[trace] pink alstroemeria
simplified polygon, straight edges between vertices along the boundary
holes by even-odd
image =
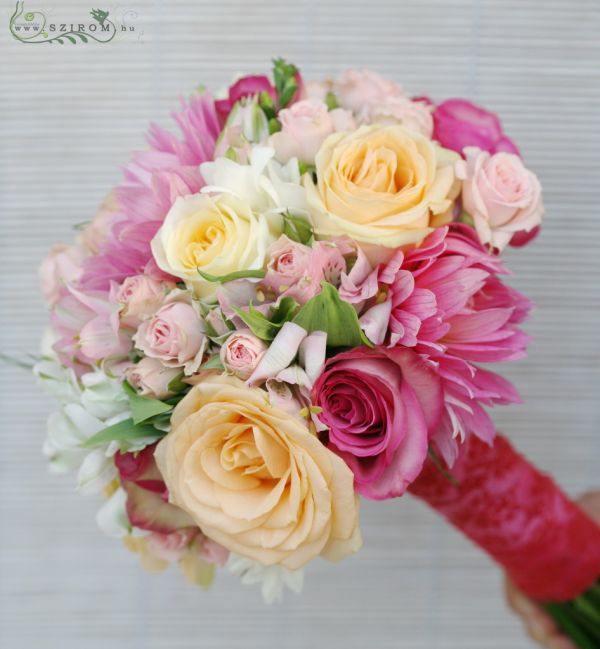
[[[132,347],[131,335],[119,328],[119,305],[110,300],[106,293],[99,291],[85,292],[68,285],[60,291],[59,296],[51,315],[51,324],[59,339],[53,347],[66,366],[79,369],[81,364],[92,365],[97,361],[109,359],[115,361],[125,358]]]

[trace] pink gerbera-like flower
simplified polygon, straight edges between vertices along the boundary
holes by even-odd
[[[357,261],[351,272],[343,277],[340,293],[344,299],[358,305],[361,313],[360,322],[367,336],[376,344],[410,347],[436,364],[443,384],[446,413],[434,438],[445,459],[451,464],[456,454],[456,440],[472,432],[488,442],[494,437],[494,426],[482,405],[519,402],[518,395],[510,383],[492,373],[477,368],[474,364],[514,360],[524,357],[529,337],[516,326],[526,318],[531,307],[530,301],[519,292],[503,283],[497,275],[509,273],[499,259],[489,254],[477,240],[474,231],[468,226],[454,225],[433,232],[420,247],[407,253],[399,250],[389,262],[372,269],[360,251]]]
[[[83,290],[108,290],[111,281],[119,283],[129,276],[144,273],[158,279],[168,278],[154,263],[150,247],[150,242],[162,224],[165,216],[177,197],[197,192],[204,183],[198,168],[201,163],[212,159],[215,143],[220,130],[213,99],[206,93],[182,103],[181,111],[173,115],[184,137],[180,139],[155,124],[151,126],[148,138],[150,150],[137,153],[124,169],[125,182],[115,190],[115,197],[120,210],[114,215],[107,238],[101,245],[98,253],[85,261],[80,285]]]

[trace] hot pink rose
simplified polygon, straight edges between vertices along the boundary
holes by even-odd
[[[159,399],[163,399],[171,395],[168,385],[181,374],[180,369],[165,366],[161,361],[155,358],[145,357],[134,365],[130,365],[125,371],[125,376],[128,382],[139,391],[141,395]]]
[[[235,374],[240,378],[244,380],[249,378],[265,353],[267,349],[266,344],[257,337],[248,329],[242,329],[231,334],[223,344],[220,351],[220,355],[221,361],[225,369]]]
[[[326,281],[334,284],[338,283],[342,272],[346,271],[346,262],[339,247],[333,242],[321,241],[316,243],[311,247],[292,241],[283,235],[267,250],[267,271],[262,283],[265,288],[273,292],[277,298],[281,296],[288,296],[292,297],[302,304],[321,291],[321,281]]]
[[[264,91],[270,95],[275,102],[276,98],[276,92],[267,76],[259,75],[251,75],[243,77],[233,84],[229,89],[227,98],[215,101],[215,107],[221,124],[224,124],[231,110],[236,102],[245,97],[257,95]]]
[[[398,97],[403,95],[402,88],[394,82],[384,78],[375,72],[367,70],[346,70],[334,83],[334,91],[340,105],[344,108],[351,110],[360,115],[384,103],[391,97]]]
[[[164,301],[166,293],[175,288],[174,284],[158,281],[146,275],[136,275],[125,279],[116,292],[115,300],[123,305],[120,312],[120,320],[125,326],[137,328],[143,320],[150,316],[161,306]]]
[[[464,152],[466,159],[457,163],[456,174],[463,182],[462,196],[464,209],[473,217],[475,227],[482,243],[488,244],[493,248],[501,250],[508,244],[515,233],[530,232],[540,224],[544,210],[541,197],[541,187],[536,175],[527,169],[517,155],[506,153],[497,153],[493,155],[476,148],[467,147]]]
[[[47,302],[52,306],[56,303],[59,297],[61,287],[68,283],[73,283],[81,277],[82,273],[82,264],[87,255],[84,249],[79,246],[70,246],[63,244],[57,244],[52,247],[49,252],[40,265],[39,273],[42,293]]]
[[[307,99],[293,104],[288,108],[281,110],[278,116],[282,127],[280,131],[271,136],[270,143],[275,150],[277,159],[284,164],[293,156],[306,163],[313,163],[316,155],[324,140],[336,130],[352,130],[356,126],[351,113],[342,109],[328,110],[326,104],[321,101]]]
[[[312,395],[313,404],[323,409],[318,418],[329,428],[328,447],[342,457],[354,473],[356,490],[366,498],[385,499],[402,495],[410,484],[418,475],[427,456],[428,439],[442,415],[443,399],[440,380],[435,371],[411,350],[399,348],[392,349],[359,347],[337,355],[328,361],[323,372],[315,384]]]
[[[136,347],[142,351],[146,356],[160,360],[168,367],[183,367],[184,373],[190,375],[194,373],[202,363],[202,359],[207,343],[203,330],[203,323],[194,306],[183,301],[172,301],[159,309],[153,316],[142,323],[133,337]]]
[[[433,137],[444,147],[462,153],[465,147],[473,146],[492,153],[503,151],[519,155],[519,150],[512,140],[503,133],[501,122],[495,113],[490,112],[475,104],[463,99],[450,99],[439,104],[433,113],[434,127]]]

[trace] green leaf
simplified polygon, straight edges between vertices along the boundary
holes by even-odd
[[[217,276],[204,272],[199,269],[196,270],[202,278],[210,282],[221,283],[225,283],[239,279],[250,278],[257,278],[262,279],[265,275],[265,271],[261,270],[245,270],[233,272],[222,276]]]
[[[103,429],[84,442],[81,446],[85,448],[90,448],[103,445],[113,441],[127,441],[149,437],[159,437],[164,436],[165,432],[157,430],[154,426],[147,424],[140,424],[136,425],[132,419],[128,419]]]
[[[167,387],[169,392],[178,393],[185,389],[185,388],[190,386],[182,380],[182,375],[179,375],[170,381]]]
[[[199,370],[217,369],[221,369],[221,370],[225,369],[220,359],[219,355],[215,355],[199,367]]]
[[[339,104],[337,98],[333,92],[329,91],[326,95],[325,98],[325,102],[329,111],[333,110],[339,107]]]
[[[65,38],[69,40],[71,43],[76,44],[77,42],[77,40],[73,37],[69,35],[65,34]]]
[[[248,312],[233,306],[235,312],[252,331],[258,337],[262,340],[269,341],[273,340],[285,322],[292,320],[293,316],[299,304],[292,298],[286,296],[280,300],[278,306],[272,309],[268,318],[250,304]]]
[[[78,33],[78,35],[82,42],[86,43],[88,42],[88,38],[83,34],[82,33]]]
[[[157,415],[172,411],[172,406],[159,400],[139,395],[129,383],[124,382],[123,387],[129,398],[129,404],[132,414],[132,418],[135,425],[139,424]]]
[[[371,347],[373,346],[360,327],[357,313],[351,305],[340,298],[337,289],[332,285],[326,282],[321,282],[322,291],[307,302],[300,310],[293,321],[310,333],[316,331],[323,331],[327,333],[327,347],[354,347],[364,345]]]
[[[309,222],[304,218],[292,215],[288,212],[283,214],[283,234],[287,236],[290,240],[306,245],[309,244],[313,237],[313,231]]]
[[[259,104],[261,108],[265,114],[268,120],[274,119],[276,115],[276,111],[273,99],[270,93],[266,91],[261,91],[259,98]]]
[[[274,117],[269,119],[268,125],[269,129],[269,134],[271,135],[281,130],[281,124],[278,119]]]
[[[298,84],[296,80],[296,75],[298,72],[297,66],[287,63],[284,59],[280,58],[273,61],[273,75],[276,89],[279,101],[279,109],[285,108],[292,99],[298,88]]]

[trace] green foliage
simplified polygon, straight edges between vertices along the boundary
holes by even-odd
[[[288,212],[283,214],[283,234],[293,241],[306,245],[310,243],[313,238],[313,231],[309,222],[305,219],[301,217],[292,215]]]
[[[298,304],[292,297],[283,297],[275,308],[272,308],[268,317],[249,304],[248,311],[233,307],[236,313],[258,338],[265,341],[272,341],[275,337],[285,322],[292,320],[294,314],[298,308]]]
[[[296,78],[298,71],[297,66],[287,63],[284,59],[280,58],[273,61],[273,75],[276,89],[279,101],[279,109],[285,108],[289,103],[298,89],[298,84]]]
[[[266,272],[262,270],[243,270],[234,272],[221,276],[217,276],[204,272],[199,269],[197,269],[198,274],[207,281],[218,283],[225,283],[239,279],[252,278],[264,278]]]
[[[373,346],[360,327],[357,313],[351,305],[340,298],[337,289],[328,282],[321,282],[322,289],[320,293],[309,300],[300,310],[293,321],[310,333],[316,331],[323,331],[327,333],[327,347],[354,347],[364,345],[371,347]]]
[[[165,433],[148,424],[137,424],[131,419],[127,419],[104,429],[95,434],[83,443],[81,447],[88,448],[92,448],[104,445],[112,441],[131,441],[144,438],[157,437],[162,437]]]
[[[130,409],[131,409],[133,423],[137,425],[150,419],[158,415],[163,414],[172,410],[172,406],[160,400],[142,396],[138,394],[134,388],[128,383],[124,381],[123,386],[128,396]]]

